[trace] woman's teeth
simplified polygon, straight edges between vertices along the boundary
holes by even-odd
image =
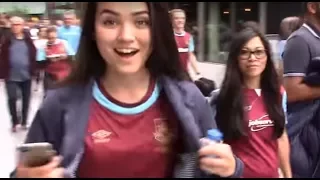
[[[138,51],[139,50],[131,49],[115,49],[115,52],[120,55],[133,55],[137,53]]]
[[[138,50],[130,49],[114,49],[118,52],[123,53],[132,53]]]

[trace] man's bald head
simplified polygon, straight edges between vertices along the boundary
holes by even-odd
[[[299,17],[295,16],[291,16],[283,19],[280,24],[280,33],[281,39],[285,40],[286,39],[295,31],[300,28],[301,24],[302,26],[301,19]]]

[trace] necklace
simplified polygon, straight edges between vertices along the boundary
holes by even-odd
[[[252,105],[246,106],[245,105],[244,110],[247,111],[251,111],[253,107],[253,106],[258,99],[260,97],[258,97],[250,104]]]

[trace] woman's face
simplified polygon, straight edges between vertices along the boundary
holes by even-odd
[[[108,70],[116,71],[117,73],[126,74],[131,74],[139,72],[145,68],[145,64],[151,53],[151,35],[149,11],[146,2],[98,2],[95,18],[95,39],[100,53],[108,65]]]
[[[47,31],[46,33],[47,29],[48,28],[40,28],[39,31],[39,37],[42,38],[46,38],[47,36]]]
[[[261,37],[254,37],[245,44],[241,50],[238,58],[240,71],[243,75],[244,78],[248,78],[252,79],[253,78],[260,77],[262,73],[265,69],[267,61],[267,56],[265,48],[260,38]]]

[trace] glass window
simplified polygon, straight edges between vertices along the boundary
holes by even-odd
[[[229,17],[231,13],[229,8],[230,2],[225,3],[221,2],[204,2],[206,3],[204,12],[206,13],[204,35],[204,51],[203,60],[218,63],[225,63],[227,56],[228,47],[232,36],[232,30],[230,27],[230,22]]]

